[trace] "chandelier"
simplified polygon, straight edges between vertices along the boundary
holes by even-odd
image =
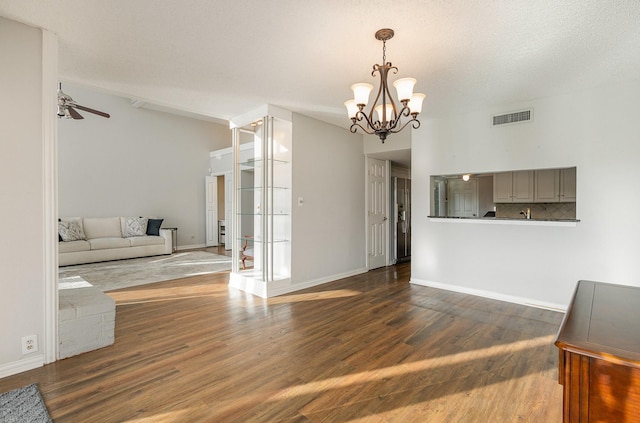
[[[396,89],[398,98],[403,108],[398,109],[399,105],[394,101],[389,90],[387,79],[389,71],[396,73],[398,69],[389,62],[386,62],[386,41],[394,37],[394,31],[388,28],[378,30],[375,34],[375,38],[383,42],[383,56],[382,65],[377,64],[373,65],[372,77],[378,72],[380,79],[380,85],[375,99],[368,114],[364,109],[367,105],[373,86],[367,83],[357,83],[350,86],[354,93],[354,99],[349,100],[344,103],[347,109],[348,115],[352,122],[350,129],[355,134],[360,127],[365,133],[378,135],[383,144],[389,133],[398,133],[410,124],[415,130],[421,125],[416,116],[421,112],[423,100],[427,95],[419,93],[413,93],[413,88],[416,82],[415,78],[403,78],[396,80],[393,84]],[[401,119],[411,117],[403,123]],[[377,115],[377,119],[373,117],[374,110]]]

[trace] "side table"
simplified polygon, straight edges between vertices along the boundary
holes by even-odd
[[[178,228],[176,227],[163,227],[162,229],[172,230],[172,253],[175,253],[177,250],[177,236]]]
[[[555,343],[559,350],[559,381],[563,386],[563,421],[567,423],[574,422],[602,422],[631,423],[640,421],[640,332],[637,325],[640,320],[640,287],[581,280],[576,287],[573,297],[561,326]]]

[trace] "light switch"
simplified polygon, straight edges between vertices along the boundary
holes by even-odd
[[[298,197],[298,206],[303,206],[303,197]]]

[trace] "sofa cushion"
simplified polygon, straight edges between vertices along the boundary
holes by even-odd
[[[84,251],[90,251],[90,245],[88,241],[84,240],[76,240],[78,241],[60,242],[58,245],[58,249],[59,253],[66,253]]]
[[[58,229],[59,237],[65,242],[83,240],[87,239],[85,233],[80,225],[75,221],[58,221]]]
[[[124,221],[124,225],[122,231],[123,237],[130,237],[145,236],[147,229],[147,223],[148,219],[141,217],[127,217]]]
[[[110,218],[84,218],[83,223],[84,229],[87,239],[104,238],[113,238],[122,237],[122,234],[120,226],[120,218],[116,217]]]
[[[91,250],[96,250],[118,248],[126,248],[131,246],[129,239],[120,237],[113,237],[109,238],[102,238],[90,239],[88,240],[91,246]]]
[[[129,238],[132,247],[141,246],[156,245],[160,245],[164,244],[165,240],[162,236],[145,236],[143,237],[133,237]]]
[[[59,217],[58,222],[76,222],[84,231],[83,224],[83,218],[81,217],[67,217],[65,218],[60,218]]]
[[[163,222],[163,219],[159,219],[149,218],[148,221],[146,234],[149,235],[159,236],[159,231],[161,226]]]

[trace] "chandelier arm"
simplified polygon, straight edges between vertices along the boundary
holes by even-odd
[[[374,121],[372,117],[373,109],[372,110],[368,117],[367,114],[361,110],[357,111],[354,119],[359,122],[363,120],[363,118],[366,122],[367,126],[371,128],[374,131],[381,129],[382,125],[380,121]],[[369,133],[373,133],[374,132],[369,132]]]
[[[393,111],[393,118],[392,116],[393,127],[397,126],[397,121],[399,120],[400,116],[398,112],[397,106],[389,89],[388,82],[388,71],[393,70],[393,74],[397,74],[398,68],[393,66],[390,62],[388,67],[387,72],[385,76],[385,86],[386,92],[389,98],[389,101],[392,107]]]
[[[397,133],[403,130],[404,128],[410,124],[412,124],[412,128],[417,130],[420,126],[420,121],[418,121],[415,117],[410,120],[404,123],[399,129],[395,129],[395,127],[389,130],[390,133]]]
[[[403,107],[397,115],[396,119],[393,120],[388,127],[391,133],[395,133],[401,130],[395,131],[391,131],[401,124],[402,117],[407,117],[412,116],[412,120],[408,121],[416,120],[417,113],[415,116],[411,114],[409,107],[407,106],[408,102],[406,101],[401,101]],[[405,123],[401,128],[407,127]]]
[[[411,115],[410,109],[409,109],[407,101],[402,101],[403,106],[400,112],[400,116],[402,116],[407,117]],[[414,118],[415,120],[415,115]]]
[[[388,74],[390,70],[397,74],[398,69],[389,62],[386,62],[381,65],[377,64],[373,66],[372,76],[374,76],[377,71],[380,76],[380,84],[375,98],[372,104],[369,114],[369,122],[379,122],[376,129],[380,129],[384,127],[396,126],[392,124],[399,118],[398,108],[388,87]],[[382,115],[383,121],[374,121],[373,114],[380,99],[383,111]],[[387,104],[391,104],[393,114],[389,121],[384,121],[384,119],[387,115],[386,109]]]
[[[370,131],[368,130],[360,124],[356,122],[355,122],[351,125],[350,130],[352,133],[356,133],[358,127],[362,129],[366,134],[372,135],[378,133],[374,130],[375,131]]]
[[[373,67],[372,76],[375,76],[376,70],[380,76],[380,84],[375,98],[372,104],[367,121],[369,125],[373,127],[370,122],[375,122],[373,117],[376,106],[380,97],[383,92],[384,84],[384,68],[385,64],[381,65],[375,64]],[[374,127],[374,129],[380,129],[382,126],[382,121],[376,121],[379,123],[377,128]]]

